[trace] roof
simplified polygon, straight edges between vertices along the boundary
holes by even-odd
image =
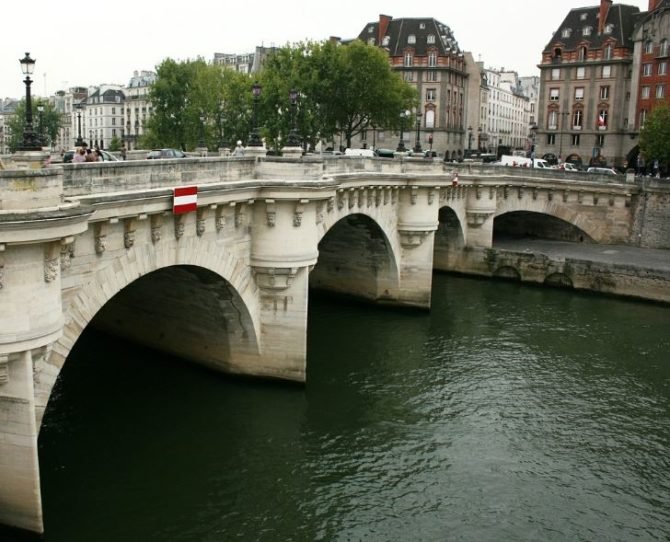
[[[615,39],[617,46],[633,48],[632,33],[640,11],[636,6],[620,4],[612,4],[607,13],[603,28],[611,25],[611,32],[598,33],[600,5],[578,8],[572,8],[553,36],[550,42],[545,46],[544,53],[549,53],[558,45],[567,50],[574,50],[587,43],[590,48],[601,48],[605,43]],[[591,27],[590,35],[583,35],[583,29],[587,27]],[[570,33],[565,36],[566,29]]]
[[[385,16],[380,16],[380,21],[368,23],[358,36],[360,40],[367,42],[374,38],[374,45],[387,49],[392,56],[401,56],[406,48],[412,48],[417,56],[426,56],[429,49],[438,48],[438,55],[447,55],[462,52],[450,28],[450,27],[433,18],[408,18],[394,19],[387,17],[389,21],[384,36],[380,36],[380,24]],[[415,43],[409,43],[408,39],[412,34],[415,38]],[[434,43],[428,43],[428,35],[434,36]],[[385,35],[389,37],[387,45],[383,42]]]

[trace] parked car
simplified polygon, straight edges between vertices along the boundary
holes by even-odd
[[[395,151],[391,149],[380,148],[376,148],[374,152],[377,157],[388,158],[393,158],[394,156]]]
[[[116,156],[105,150],[100,150],[99,152],[102,157],[102,161],[121,161]],[[64,152],[62,162],[65,163],[71,163],[76,150],[72,149]]]
[[[371,157],[375,156],[373,149],[358,149],[347,148],[345,151],[345,156]]]
[[[186,158],[186,154],[182,151],[177,149],[167,148],[161,149],[154,149],[148,152],[145,159],[161,159],[182,158]]]
[[[438,156],[438,155],[437,151],[431,150],[427,150],[422,154],[427,158],[437,158]]]
[[[618,175],[617,171],[615,169],[608,167],[590,167],[587,169],[587,173],[594,173],[604,175]]]
[[[572,163],[568,162],[564,162],[559,165],[558,168],[559,169],[563,171],[577,172],[580,171],[579,168]]]

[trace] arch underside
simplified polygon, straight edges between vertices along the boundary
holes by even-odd
[[[498,241],[509,239],[541,239],[557,241],[578,242],[595,242],[590,234],[566,219],[549,214],[532,211],[510,211],[496,216],[494,221],[493,236],[493,246]]]
[[[460,257],[462,251],[465,246],[465,238],[462,223],[455,210],[450,207],[441,207],[438,215],[439,221],[438,228],[435,234],[433,263],[434,269],[446,271],[453,269],[456,262]]]
[[[377,301],[392,300],[396,298],[399,285],[399,274],[391,244],[383,230],[371,217],[363,214],[354,214],[342,218],[332,226],[322,238],[318,246],[319,254],[317,263],[310,275],[310,288]]]

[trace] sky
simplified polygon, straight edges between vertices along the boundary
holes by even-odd
[[[0,34],[0,97],[22,98],[26,93],[19,61],[27,51],[36,62],[32,88],[33,95],[46,96],[70,87],[109,83],[126,85],[135,70],[153,70],[166,58],[184,60],[200,57],[211,60],[215,52],[239,54],[253,52],[257,45],[280,46],[307,40],[323,40],[333,36],[348,39],[355,38],[368,23],[377,21],[380,14],[401,18],[431,17],[450,27],[461,49],[470,52],[487,67],[515,70],[522,76],[539,75],[537,67],[543,50],[569,11],[574,8],[598,5],[600,0],[451,0],[421,6],[404,0],[340,0],[336,2],[319,2],[303,0],[252,0],[234,1],[194,0],[180,3],[121,0],[97,5],[68,5],[50,0],[34,0],[27,4],[10,0],[2,8],[2,30]],[[627,0],[627,4],[646,10],[649,0]],[[26,12],[30,13],[31,21],[25,24]]]

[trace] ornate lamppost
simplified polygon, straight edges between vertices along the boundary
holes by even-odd
[[[81,113],[82,107],[81,103],[78,103],[74,106],[77,111],[77,138],[75,141],[75,146],[79,147],[83,146],[84,142],[81,135]]]
[[[473,128],[470,126],[468,128],[468,155],[472,154],[471,153],[471,148],[473,136],[472,133]]]
[[[34,72],[35,60],[30,57],[27,51],[24,58],[19,60],[21,65],[22,71],[25,76],[24,82],[26,86],[25,121],[23,139],[19,150],[28,151],[41,150],[41,143],[38,138],[33,129],[32,108],[32,102],[30,88],[32,81],[30,77]]]
[[[396,150],[397,152],[402,153],[407,152],[404,144],[404,140],[403,134],[405,126],[405,120],[410,116],[410,111],[406,110],[400,113],[401,125],[400,130],[400,134],[399,143]]]
[[[296,114],[298,95],[298,91],[292,88],[289,92],[289,97],[291,109],[291,129],[289,135],[287,139],[287,147],[300,147],[300,140],[297,132],[296,125]]]
[[[422,147],[420,141],[420,128],[422,113],[417,109],[416,116],[416,134],[415,145],[413,151],[418,154],[422,153]]]
[[[253,105],[252,130],[249,141],[248,146],[253,147],[261,147],[263,144],[261,140],[258,132],[257,115],[257,111],[258,101],[261,94],[262,87],[257,82],[252,85]]]
[[[38,118],[38,126],[39,140],[43,143],[45,142],[44,133],[43,112],[44,114],[44,105],[40,103],[37,107],[39,117]]]

